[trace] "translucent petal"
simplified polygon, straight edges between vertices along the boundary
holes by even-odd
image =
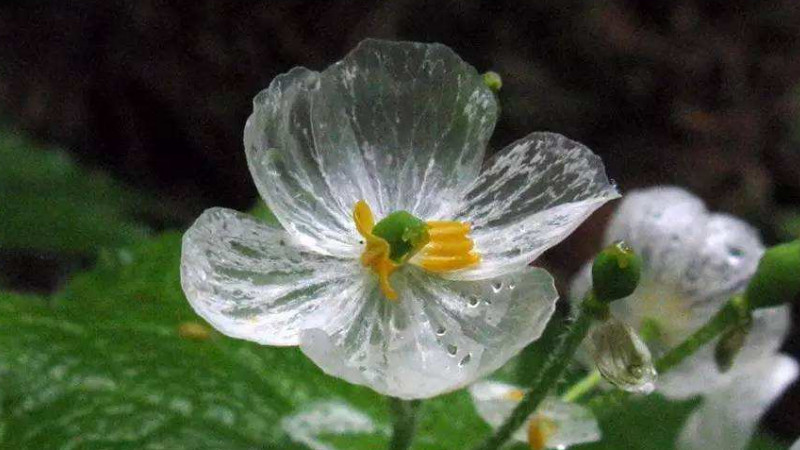
[[[633,329],[628,325],[613,317],[594,326],[585,342],[588,350],[592,356],[596,367],[605,380],[626,391],[638,393],[651,393],[655,386],[656,373],[649,349]]]
[[[373,282],[372,296],[351,317],[351,321],[335,331],[307,330],[301,335],[301,349],[326,372],[354,383],[366,385],[381,393],[401,398],[426,398],[459,388],[498,368],[526,345],[540,336],[554,309],[557,296],[551,276],[541,269],[528,268],[515,274],[482,281],[457,282],[440,279],[412,266],[404,266],[393,275],[392,282],[399,294],[399,302],[386,301]]]
[[[740,372],[752,370],[752,366],[760,366],[765,364],[765,359],[776,353],[788,334],[790,323],[790,310],[788,304],[778,307],[755,310],[753,316],[753,325],[742,349],[734,361],[732,368],[728,372],[720,373],[714,360],[714,348],[717,341],[712,341],[678,366],[661,375],[657,383],[657,389],[669,398],[683,399],[714,390],[731,382],[739,377]]]
[[[214,207],[203,213],[183,237],[181,268],[181,281],[184,292],[195,311],[224,334],[269,345],[298,345],[300,330],[305,327],[334,326],[359,303],[365,277],[358,261],[325,256],[297,245],[287,233],[235,211]]]
[[[375,432],[377,427],[368,416],[346,403],[338,401],[325,401],[312,404],[298,412],[281,420],[281,427],[293,441],[303,444],[313,450],[336,450],[335,446],[325,443],[322,438],[323,435],[341,435],[371,433]]]
[[[268,88],[254,98],[254,110],[245,127],[245,147],[249,165],[260,193],[283,226],[304,244],[325,253],[347,254],[357,240],[349,213],[358,200],[366,200],[380,218],[392,211],[404,209],[428,220],[450,211],[466,186],[476,177],[496,119],[496,101],[476,71],[443,45],[365,40],[343,60],[320,73],[298,68],[276,78]]]
[[[258,94],[253,101],[253,112],[246,122],[244,137],[245,149],[250,170],[260,194],[283,227],[300,243],[321,253],[337,255],[355,254],[358,241],[350,215],[355,201],[349,204],[340,200],[337,195],[340,186],[330,184],[315,155],[315,146],[311,123],[311,92],[319,88],[319,74],[302,68],[296,68],[276,78],[267,89]]]
[[[544,400],[532,417],[538,416],[547,418],[556,425],[554,433],[547,438],[546,444],[548,448],[565,448],[572,445],[597,441],[602,437],[596,420],[590,410],[583,406],[562,401],[556,398],[550,397]],[[469,390],[478,413],[493,429],[500,426],[518,404],[518,394],[522,392],[518,387],[498,382],[484,381],[470,386]],[[513,435],[514,439],[526,443],[528,439],[526,428],[524,426]]]
[[[800,450],[800,439],[798,439],[792,446],[789,450]]]
[[[471,235],[483,262],[474,268],[452,273],[447,276],[454,279],[480,279],[515,271],[529,264],[545,251],[565,238],[593,212],[606,202],[619,196],[615,187],[607,178],[602,161],[585,146],[555,133],[534,133],[506,147],[494,157],[488,167],[468,190],[456,219],[472,223]]]
[[[776,355],[762,359],[761,363],[751,365],[745,370],[738,371],[725,385],[706,395],[702,404],[689,418],[678,440],[678,449],[728,450],[744,449],[747,445],[759,419],[775,399],[798,377],[798,363],[787,356]]]
[[[497,106],[494,97],[474,68],[464,62],[450,49],[444,45],[384,41],[368,39],[364,41],[346,57],[323,72],[320,91],[314,105],[314,130],[319,152],[328,172],[351,172],[364,178],[357,181],[369,183],[376,196],[377,203],[371,204],[379,217],[395,210],[405,210],[425,219],[444,218],[480,170],[485,148],[496,122]],[[352,177],[335,184],[345,186],[353,182]]]

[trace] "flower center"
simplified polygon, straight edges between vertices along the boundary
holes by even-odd
[[[538,415],[535,415],[530,421],[528,425],[528,442],[531,450],[542,450],[548,447],[548,440],[557,431],[558,427],[554,421],[546,417]]]
[[[468,236],[471,227],[468,223],[449,221],[432,221],[426,222],[405,211],[392,212],[376,224],[371,209],[365,201],[361,200],[354,207],[353,216],[357,230],[365,239],[365,248],[361,256],[361,262],[378,276],[382,292],[389,300],[397,300],[397,293],[390,284],[389,278],[395,270],[419,253],[420,258],[415,258],[415,263],[428,271],[441,273],[458,270],[477,264],[481,257],[473,250],[474,244]]]

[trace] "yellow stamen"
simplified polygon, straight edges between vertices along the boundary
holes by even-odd
[[[535,415],[530,421],[528,425],[528,442],[531,450],[542,450],[546,448],[548,439],[556,432],[558,427],[554,421],[546,417]]]
[[[372,234],[375,222],[372,212],[368,205],[365,201],[362,200],[356,203],[353,213],[353,216],[357,230],[364,238],[367,246],[361,256],[361,262],[365,267],[369,267],[378,275],[380,288],[386,297],[391,300],[397,300],[398,295],[389,282],[389,277],[399,266],[389,259],[390,251],[390,247],[387,241],[379,237]]]
[[[470,223],[450,221],[429,221],[424,224],[427,228],[427,237],[417,245],[423,246],[413,263],[430,272],[441,273],[464,269],[480,262],[480,255],[474,251],[474,243],[468,236],[471,228]],[[397,301],[398,295],[388,280],[394,271],[417,251],[418,247],[405,258],[390,259],[392,248],[387,240],[373,233],[376,224],[371,209],[364,200],[356,202],[353,212],[353,217],[357,230],[365,240],[365,248],[361,256],[363,266],[371,268],[378,277],[381,290],[388,299]]]
[[[505,394],[505,397],[509,400],[511,400],[517,402],[521,401],[523,399],[525,392],[519,389],[513,389]]]
[[[427,221],[430,242],[422,251],[419,265],[430,272],[440,273],[463,269],[474,265],[480,262],[480,255],[473,251],[474,242],[467,236],[471,228],[470,223],[446,221]]]

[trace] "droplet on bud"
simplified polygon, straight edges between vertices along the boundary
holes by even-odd
[[[599,372],[608,382],[625,391],[640,393],[650,393],[654,388],[654,383],[657,375],[649,349],[632,328],[628,325],[613,317],[608,320],[595,326],[590,333],[587,343],[591,355]]]

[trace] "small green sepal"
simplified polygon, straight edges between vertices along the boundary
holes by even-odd
[[[593,289],[599,301],[606,303],[626,297],[632,294],[638,285],[641,272],[641,260],[626,243],[619,241],[602,250],[595,259],[592,268]]]
[[[800,239],[795,241],[775,246],[767,249],[760,261],[756,272],[751,279],[745,294],[747,301],[752,309],[770,307],[795,301],[800,293]]]

